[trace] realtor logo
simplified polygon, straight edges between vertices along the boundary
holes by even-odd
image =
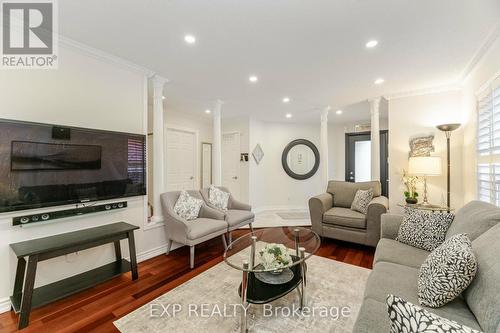
[[[17,0],[1,0],[2,18],[2,43],[1,47],[2,53],[2,57],[1,68],[6,69],[49,68],[57,68],[57,19],[56,4],[55,0],[32,0],[28,2]]]

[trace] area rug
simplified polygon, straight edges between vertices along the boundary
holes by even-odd
[[[255,220],[253,224],[253,228],[285,227],[300,226],[311,226],[311,222],[308,211],[302,210],[296,209],[298,210],[271,210],[261,211],[256,213]],[[241,228],[248,228],[248,226],[244,226],[246,227]]]
[[[292,313],[298,305],[299,297],[296,290],[269,304],[265,309],[263,305],[251,305],[248,309],[248,332],[270,333],[321,332],[351,332],[362,302],[364,290],[370,270],[313,255],[308,261],[307,305],[311,313]],[[238,305],[240,301],[237,290],[242,278],[242,272],[235,269],[222,262],[113,323],[123,333],[155,333],[174,332],[178,333],[223,332],[239,332],[240,312],[242,308]],[[246,254],[236,254],[241,256],[242,261]]]
[[[283,219],[286,220],[306,220],[310,217],[309,216],[308,212],[297,211],[287,211],[283,212],[278,212],[277,215]]]

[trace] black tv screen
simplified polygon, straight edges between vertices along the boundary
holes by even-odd
[[[146,167],[145,158],[146,144],[144,135],[100,130],[6,120],[0,120],[0,213],[5,212],[117,198],[146,195]],[[64,135],[57,135],[60,131]]]

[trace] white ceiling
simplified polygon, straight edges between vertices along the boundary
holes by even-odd
[[[500,0],[384,0],[372,1],[350,0],[239,0],[141,0],[59,0],[59,22],[61,34],[78,41],[108,52],[149,68],[170,80],[165,92],[167,108],[206,115],[203,111],[212,106],[214,100],[221,99],[225,101],[223,112],[225,116],[252,115],[264,120],[282,121],[288,111],[294,115],[290,121],[318,120],[318,108],[331,105],[333,110],[377,96],[455,83],[491,31],[495,28],[500,16]],[[187,45],[182,38],[188,33],[197,37],[196,45]],[[376,49],[367,50],[364,43],[375,38],[380,42]],[[259,77],[258,83],[250,84],[247,77],[252,73]],[[380,86],[373,83],[377,77],[383,77],[386,82]],[[293,100],[287,105],[280,101],[286,95]]]

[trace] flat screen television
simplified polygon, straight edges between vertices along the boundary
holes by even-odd
[[[146,195],[146,139],[144,135],[37,123],[24,122],[0,119],[0,213],[44,207],[73,204],[92,201]]]

